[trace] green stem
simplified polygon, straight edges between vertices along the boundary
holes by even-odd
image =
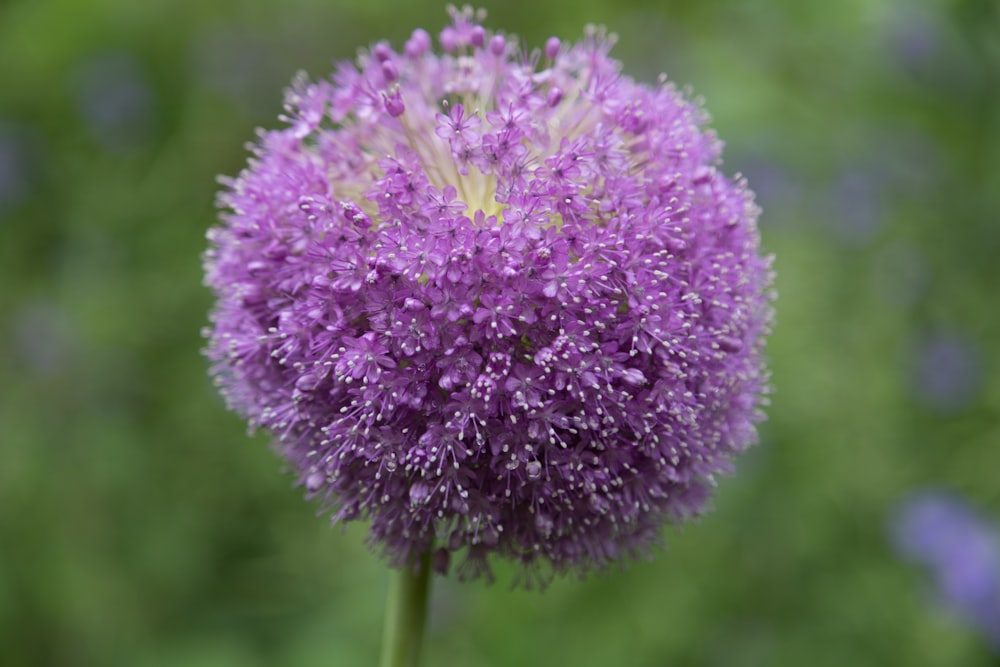
[[[418,667],[420,660],[420,650],[425,626],[430,575],[430,555],[425,553],[416,564],[394,571],[391,576],[387,604],[380,667]]]

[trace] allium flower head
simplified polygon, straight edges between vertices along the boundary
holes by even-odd
[[[766,381],[760,352],[770,319],[769,260],[760,254],[753,196],[743,183],[719,172],[721,144],[704,126],[707,114],[664,80],[652,87],[627,78],[608,54],[614,39],[593,28],[574,46],[551,38],[542,50],[524,51],[512,37],[482,28],[482,15],[465,8],[440,34],[437,54],[426,31],[416,30],[400,51],[380,42],[323,81],[297,79],[287,94],[285,128],[261,132],[249,165],[220,195],[221,224],[210,231],[206,282],[217,295],[207,352],[228,405],[271,433],[307,491],[331,509],[334,521],[370,520],[370,542],[397,567],[433,550],[440,568],[455,551],[464,554],[460,576],[488,575],[491,553],[522,562],[531,575],[587,569],[646,551],[666,524],[700,513],[710,498],[716,474],[730,472],[732,457],[752,443]]]

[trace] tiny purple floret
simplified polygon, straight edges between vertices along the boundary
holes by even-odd
[[[491,555],[522,563],[528,584],[567,571],[582,572],[650,551],[665,526],[704,512],[718,475],[730,472],[735,457],[753,443],[768,387],[762,347],[771,322],[770,259],[760,251],[755,200],[744,182],[720,171],[721,142],[706,128],[707,114],[666,81],[651,86],[628,79],[608,54],[614,39],[592,27],[576,45],[548,40],[543,64],[508,38],[481,27],[482,14],[460,9],[438,37],[444,53],[434,53],[428,33],[417,29],[399,53],[383,42],[317,83],[298,78],[286,94],[285,128],[261,132],[246,170],[222,181],[220,223],[207,234],[206,281],[216,297],[205,354],[228,405],[271,434],[308,494],[331,511],[334,522],[368,519],[370,542],[396,567],[432,552],[439,571],[457,556],[460,577],[490,576]]]

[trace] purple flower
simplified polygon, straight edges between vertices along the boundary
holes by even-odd
[[[886,13],[887,23],[884,27],[887,51],[898,66],[911,73],[919,72],[932,63],[942,50],[944,38],[940,24],[940,19],[912,4],[905,3]]]
[[[872,281],[875,292],[889,305],[900,307],[912,306],[926,293],[930,280],[930,273],[926,256],[920,247],[906,241],[895,239],[877,249],[873,258]]]
[[[439,564],[462,551],[461,576],[490,576],[489,555],[515,559],[539,582],[554,572],[585,571],[649,550],[665,525],[704,511],[718,475],[732,470],[732,459],[754,441],[768,382],[761,355],[771,316],[770,260],[760,253],[753,194],[719,170],[721,144],[705,126],[707,115],[665,81],[651,87],[624,77],[608,54],[614,40],[594,28],[576,45],[550,40],[542,57],[518,51],[514,39],[485,31],[471,10],[462,10],[439,36],[445,54],[433,53],[427,32],[416,30],[401,53],[382,42],[320,83],[297,80],[287,94],[286,128],[262,133],[249,166],[220,193],[221,224],[210,231],[205,280],[218,298],[207,334],[212,371],[230,406],[272,434],[309,495],[320,499],[338,521],[368,519],[371,543],[397,567],[437,548]]]
[[[22,365],[29,374],[41,379],[58,378],[71,369],[80,355],[81,342],[79,332],[70,315],[55,303],[46,301],[28,301],[19,307],[11,320],[9,340],[13,358]]]
[[[34,128],[0,118],[0,224],[4,215],[15,209],[27,199],[39,178],[39,159],[43,148],[41,138]]]
[[[911,372],[913,390],[920,403],[942,414],[957,413],[974,402],[980,392],[982,383],[982,365],[978,348],[975,342],[960,332],[943,330],[924,334],[914,345]]]
[[[833,200],[833,215],[830,221],[832,233],[837,241],[849,247],[857,247],[869,243],[884,223],[884,202],[881,195],[887,188],[885,175],[875,169],[859,166],[845,168],[836,182],[831,193]]]
[[[134,147],[147,138],[152,130],[156,105],[152,91],[140,64],[127,53],[108,53],[90,59],[79,67],[77,83],[77,99],[79,111],[93,136],[108,149],[118,151]]]
[[[938,592],[944,603],[981,632],[1000,651],[1000,533],[958,496],[938,491],[925,491],[910,498],[901,505],[894,518],[893,535],[897,547],[904,556],[921,564],[930,570]]]

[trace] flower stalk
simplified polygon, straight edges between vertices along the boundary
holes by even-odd
[[[430,583],[430,573],[431,567],[429,555],[425,554],[413,565],[392,571],[387,601],[380,667],[418,667],[420,663],[420,653],[426,620]]]

